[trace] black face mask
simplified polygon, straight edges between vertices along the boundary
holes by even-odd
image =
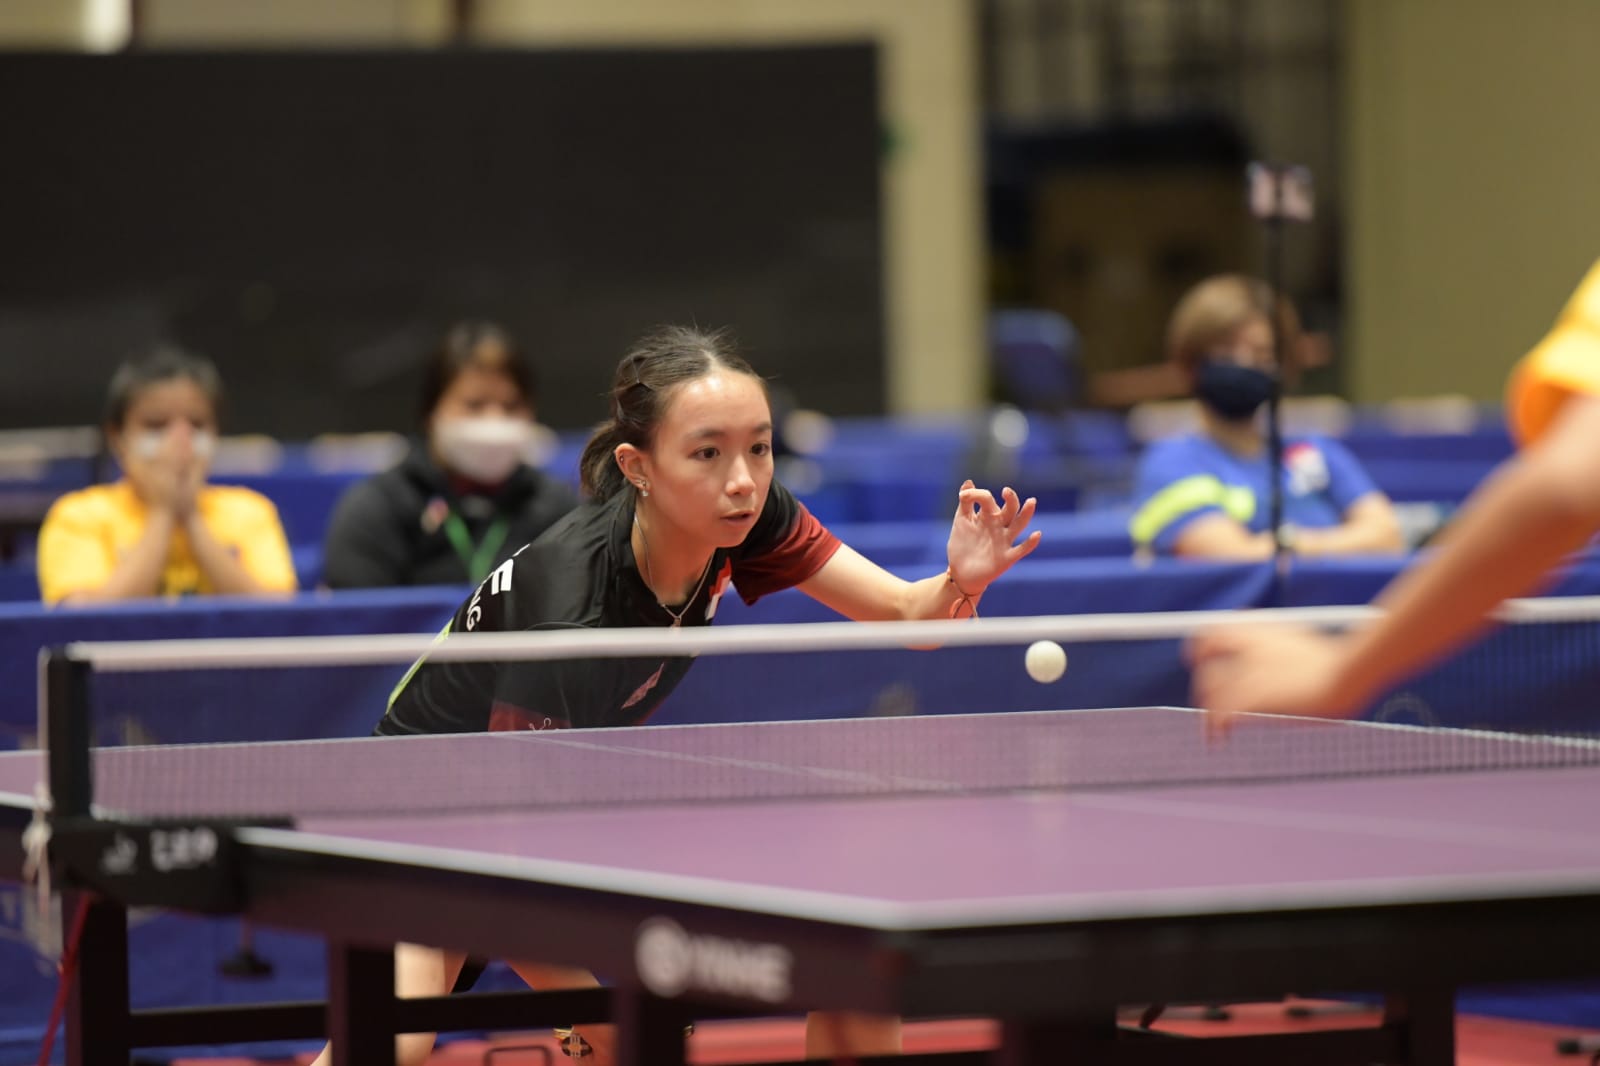
[[[1240,421],[1250,418],[1263,403],[1271,396],[1274,382],[1272,375],[1262,369],[1221,362],[1207,362],[1201,366],[1196,381],[1195,392],[1198,399],[1222,418],[1232,421]]]

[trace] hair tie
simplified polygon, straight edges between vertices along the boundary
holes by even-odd
[[[953,572],[953,568],[947,568],[946,575],[948,584],[955,589],[960,598],[951,606],[949,617],[956,619],[961,604],[966,604],[970,613],[970,617],[975,618],[979,617],[976,605],[969,594],[962,589],[956,581]]]

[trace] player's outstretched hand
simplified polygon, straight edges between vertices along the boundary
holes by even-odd
[[[975,596],[1019,560],[1034,550],[1043,534],[1036,530],[1018,543],[1036,510],[1036,498],[1021,501],[1009,486],[1001,490],[1002,502],[997,502],[990,491],[978,488],[969,479],[961,486],[958,505],[947,546],[947,557],[952,578],[963,593]]]
[[[1192,671],[1192,694],[1195,705],[1207,712],[1207,731],[1213,735],[1225,734],[1233,726],[1237,715],[1250,713],[1339,718],[1352,717],[1364,707],[1367,696],[1340,681],[1347,648],[1343,637],[1299,627],[1228,625],[1200,632],[1189,640],[1185,654]]]

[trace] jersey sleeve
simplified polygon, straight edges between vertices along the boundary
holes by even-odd
[[[1317,439],[1316,444],[1323,455],[1329,472],[1328,493],[1329,499],[1342,516],[1357,501],[1366,496],[1381,492],[1375,481],[1350,451],[1337,441],[1326,439]]]
[[[54,604],[72,594],[100,588],[110,579],[114,565],[109,534],[103,519],[97,516],[94,501],[76,493],[57,500],[45,517],[37,540],[37,576],[43,602]]]
[[[1570,299],[1550,332],[1523,359],[1510,376],[1507,393],[1507,411],[1511,429],[1520,446],[1538,440],[1554,421],[1565,401],[1572,396],[1600,396],[1600,261],[1596,262]]]
[[[1227,512],[1225,506],[1226,487],[1219,478],[1201,468],[1180,441],[1162,442],[1147,450],[1138,466],[1135,481],[1134,511],[1129,524],[1130,537],[1136,545],[1165,553],[1171,552],[1183,528],[1202,515]]]
[[[752,604],[763,596],[800,584],[816,574],[841,546],[839,539],[822,525],[803,504],[775,480],[771,485],[763,512],[743,544],[731,556],[733,569],[732,580],[746,604]]]

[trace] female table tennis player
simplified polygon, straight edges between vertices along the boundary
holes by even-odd
[[[1288,627],[1225,627],[1196,635],[1190,644],[1196,704],[1211,711],[1211,725],[1224,727],[1240,711],[1343,717],[1355,715],[1382,691],[1460,646],[1486,625],[1485,616],[1506,598],[1535,590],[1553,566],[1600,530],[1600,265],[1597,261],[1570,300],[1551,331],[1515,368],[1508,386],[1508,416],[1522,449],[1487,480],[1464,506],[1428,558],[1397,578],[1376,600],[1385,611],[1378,620],[1349,634],[1331,635]]]
[[[774,478],[772,417],[765,385],[722,334],[670,326],[645,337],[619,362],[611,392],[611,419],[598,428],[580,460],[585,502],[491,574],[459,609],[445,633],[572,627],[702,626],[710,624],[720,599],[732,585],[746,601],[793,586],[852,620],[879,620],[971,617],[985,588],[1039,543],[1037,530],[1020,540],[1036,508],[1006,487],[1000,501],[968,481],[960,488],[944,572],[912,583],[893,576],[844,545]],[[606,659],[551,662],[419,663],[402,682],[376,732],[395,734],[635,725],[644,721],[688,671],[690,659]],[[808,1024],[808,1050],[824,1055],[844,1043],[855,1054],[895,1050],[898,1044],[897,1020],[834,1015]],[[450,990],[464,961],[459,954],[403,945],[397,952],[397,987],[403,996],[438,995]],[[595,984],[587,973],[519,963],[513,966],[534,988]],[[611,1027],[596,1025],[568,1044],[604,1062],[611,1058]],[[401,1037],[400,1062],[420,1062],[431,1048],[432,1036]]]

